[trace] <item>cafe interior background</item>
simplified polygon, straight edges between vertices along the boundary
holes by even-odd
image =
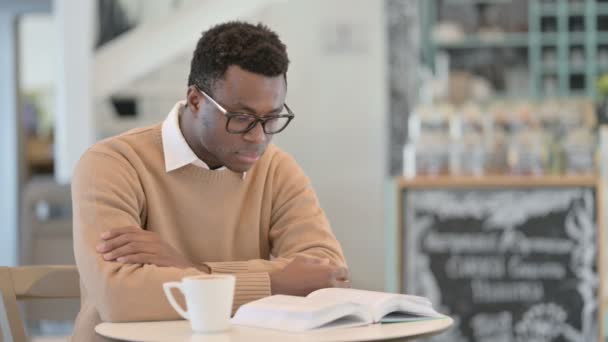
[[[270,25],[287,45],[290,59],[288,101],[297,116],[290,128],[275,138],[275,143],[295,156],[311,180],[349,262],[353,287],[381,291],[413,293],[429,297],[438,309],[455,319],[454,327],[433,341],[584,341],[605,339],[604,283],[605,183],[608,155],[605,124],[608,119],[608,0],[214,0],[1,0],[0,7],[0,265],[73,264],[69,184],[72,170],[80,155],[95,141],[138,127],[162,121],[175,102],[184,98],[191,55],[200,32],[217,23],[236,18]],[[62,301],[53,304],[59,319],[27,319],[29,333],[41,341],[66,341],[78,303]],[[34,317],[39,307],[23,307],[24,317]]]

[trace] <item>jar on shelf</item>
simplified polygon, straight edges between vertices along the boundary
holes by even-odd
[[[507,105],[501,102],[496,102],[487,107],[487,113],[486,129],[487,143],[487,156],[486,167],[488,173],[501,174],[506,172],[508,168],[507,159],[507,155],[509,131],[509,113]]]
[[[546,172],[549,174],[558,174],[562,173],[563,167],[563,149],[561,143],[563,139],[563,130],[561,125],[560,114],[561,102],[554,100],[548,100],[540,103],[538,110],[540,125],[544,133],[547,153],[547,168]]]
[[[424,175],[433,176],[448,173],[449,167],[449,121],[452,111],[451,107],[447,105],[432,105],[434,106],[420,107],[415,110],[410,117],[409,124],[409,136],[414,148],[415,171],[417,175]]]
[[[486,140],[484,134],[484,118],[479,107],[475,104],[469,103],[461,108],[452,118],[451,123],[451,142],[450,146],[451,150],[450,171],[453,174],[460,174],[476,176],[480,176],[486,173],[487,149],[488,151]]]
[[[584,127],[568,132],[563,144],[564,156],[564,172],[570,174],[589,174],[595,172],[595,162],[596,140],[594,132]]]
[[[548,156],[546,142],[546,137],[539,123],[538,118],[531,104],[522,104],[515,109],[512,115],[509,129],[510,133],[507,156],[508,169],[510,174],[519,175],[540,175],[546,173],[547,158]]]
[[[597,143],[596,134],[596,119],[590,101],[573,99],[562,105],[560,116],[562,129],[564,133],[562,141],[564,164],[564,172],[572,174],[587,173],[593,173],[595,170],[595,155]]]

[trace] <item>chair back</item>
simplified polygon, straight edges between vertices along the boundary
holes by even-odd
[[[17,301],[22,300],[41,299],[76,298],[80,296],[79,275],[75,266],[64,266],[55,265],[51,266],[0,267],[0,332],[4,342],[26,342],[26,336],[25,327],[21,318]]]

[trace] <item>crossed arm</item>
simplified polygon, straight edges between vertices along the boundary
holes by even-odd
[[[198,264],[186,258],[177,250],[161,239],[159,234],[142,229],[140,214],[145,210],[145,197],[134,169],[119,158],[105,152],[88,151],[83,157],[76,170],[72,186],[72,194],[74,209],[74,232],[76,260],[87,295],[93,299],[103,321],[126,321],[178,319],[177,315],[163,299],[162,283],[181,279],[186,276],[207,273],[233,273],[237,278],[235,293],[235,309],[246,302],[276,293],[304,295],[319,288],[349,286],[349,277],[339,245],[324,246],[312,241],[298,241],[298,231],[304,227],[289,225],[289,203],[280,207],[270,235],[274,242],[273,255],[277,254],[277,259],[270,261],[261,259],[232,262],[217,262]],[[300,196],[314,196],[311,189],[297,190],[294,198]],[[316,199],[303,198],[304,203],[317,203]]]
[[[162,267],[175,267],[180,269],[195,268],[205,273],[212,273],[211,268],[205,264],[198,265],[190,261],[171,246],[161,239],[157,233],[147,231],[137,227],[124,227],[105,231],[100,235],[101,241],[95,248],[106,261],[113,261],[125,264],[150,264]],[[287,264],[285,260],[268,261],[264,260],[257,260],[258,267],[257,271],[264,271],[269,272],[271,290],[271,294],[284,294],[304,296],[317,289],[327,287],[349,287],[349,274],[346,268],[338,265],[332,264],[328,258],[311,257],[304,254],[300,254]]]

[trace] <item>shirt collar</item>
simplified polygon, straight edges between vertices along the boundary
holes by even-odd
[[[187,143],[179,126],[179,117],[186,105],[186,101],[179,101],[174,106],[162,124],[162,141],[165,164],[165,169],[167,173],[187,165],[192,164],[198,167],[209,170],[209,166],[204,162],[195,154]],[[226,170],[224,166],[213,171]],[[245,178],[247,172],[244,172],[241,178]]]

